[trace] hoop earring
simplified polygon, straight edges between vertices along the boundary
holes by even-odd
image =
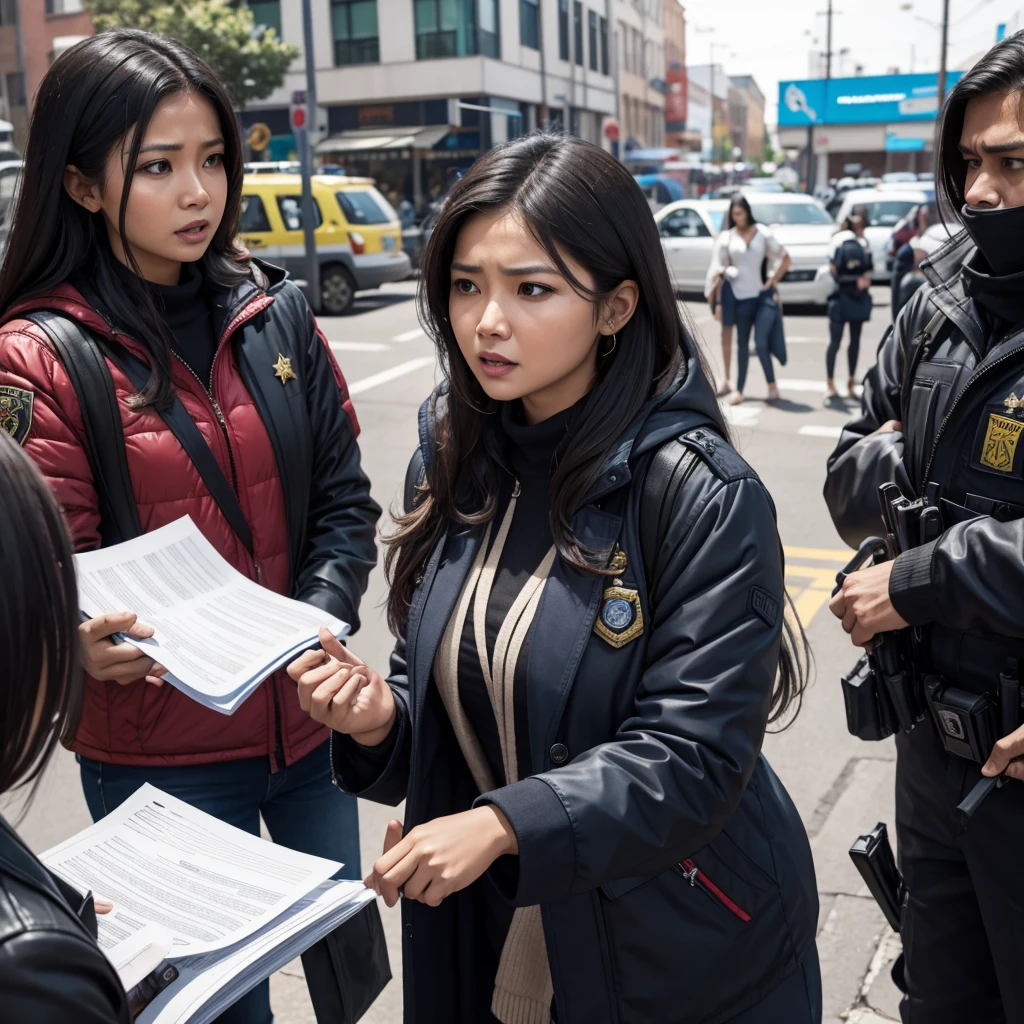
[[[615,351],[617,344],[617,334],[613,333],[612,338],[612,343],[610,347],[607,351],[601,353],[601,358],[607,358],[611,356]]]

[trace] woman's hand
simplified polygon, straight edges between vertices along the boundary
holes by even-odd
[[[306,652],[287,667],[288,674],[297,683],[300,707],[314,719],[366,746],[376,746],[388,737],[396,717],[395,702],[390,688],[380,675],[349,650],[327,628],[321,628],[319,636],[322,650]]]
[[[854,645],[865,647],[869,645],[876,634],[905,628],[909,625],[894,608],[890,599],[888,585],[894,562],[889,561],[867,567],[847,576],[839,592],[830,602],[829,608],[836,617],[841,619],[844,630],[849,634]]]
[[[875,435],[893,432],[902,432],[902,422],[894,419],[890,419],[881,424],[871,435]]]
[[[113,903],[100,897],[94,895],[93,900],[95,913],[99,915],[104,915],[110,913],[113,909]]]
[[[870,288],[872,283],[872,277],[870,273],[866,273],[857,279],[857,286],[859,290],[864,291]]]
[[[112,634],[123,632],[136,639],[145,639],[153,636],[154,629],[138,621],[135,614],[126,612],[99,616],[78,625],[83,669],[94,679],[116,682],[124,686],[141,678],[156,686],[163,685],[166,669],[157,664],[140,649],[129,643],[116,644],[109,638]]]
[[[439,818],[415,827],[402,839],[402,824],[395,819],[388,823],[382,857],[377,860],[364,883],[384,898],[386,905],[393,908],[400,895],[436,907],[448,896],[467,887],[484,873],[499,856],[519,853],[515,833],[504,814],[493,805],[485,805],[465,812]]]

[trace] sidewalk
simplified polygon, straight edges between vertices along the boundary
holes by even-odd
[[[894,819],[894,761],[886,758],[863,757],[851,760],[830,789],[830,793],[808,825],[816,867],[820,904],[818,944],[823,984],[823,1021],[868,1024],[899,1020],[899,993],[890,977],[890,969],[901,947],[860,877],[847,852],[855,836],[850,831],[869,819],[888,822],[891,832]]]

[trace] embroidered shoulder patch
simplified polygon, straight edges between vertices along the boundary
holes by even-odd
[[[750,609],[770,627],[774,627],[778,619],[779,609],[779,602],[766,591],[754,585],[751,590],[749,603]]]
[[[31,429],[34,394],[29,391],[11,386],[0,385],[0,429],[10,435],[18,444],[23,445]]]

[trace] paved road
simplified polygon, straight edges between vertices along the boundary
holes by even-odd
[[[867,745],[846,733],[837,679],[855,660],[844,635],[825,608],[835,573],[847,553],[832,527],[821,496],[825,462],[848,412],[823,406],[826,321],[821,315],[795,315],[785,318],[790,357],[778,380],[783,400],[772,408],[759,399],[766,392],[758,363],[752,358],[747,403],[728,411],[737,446],[758,471],[774,496],[787,557],[787,582],[811,641],[817,675],[794,726],[765,740],[766,753],[798,805],[813,842],[821,904],[819,944],[823,968],[826,1021],[897,1018],[894,990],[883,966],[898,952],[885,937],[884,923],[845,854],[855,836],[881,820],[893,821],[893,748],[891,743]],[[395,503],[415,437],[415,411],[437,377],[432,347],[417,326],[412,283],[401,283],[360,299],[353,315],[321,321],[349,381],[363,429],[361,447],[377,500],[387,509]],[[73,758],[63,751],[54,760],[20,828],[35,850],[42,850],[89,824]],[[383,617],[384,580],[381,571],[374,572],[363,610],[364,626],[354,645],[371,664],[386,665],[391,641]],[[313,1019],[298,961],[271,980],[277,1024],[309,1024]],[[397,911],[384,911],[395,979],[365,1018],[368,1024],[398,1024],[401,1020],[399,921]],[[379,850],[391,809],[363,803],[360,809],[363,866],[368,865]],[[685,305],[716,372],[719,362],[716,326],[703,302]],[[876,316],[865,328],[861,363],[865,369],[888,322],[887,291],[876,289]]]

